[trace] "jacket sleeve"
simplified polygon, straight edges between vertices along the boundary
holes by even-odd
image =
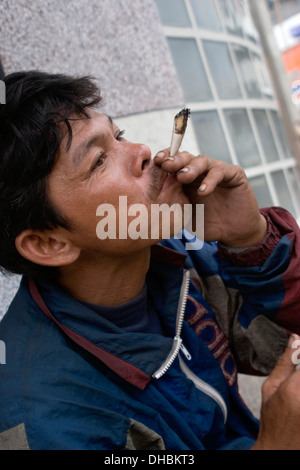
[[[261,209],[261,213],[266,217],[268,224],[268,229],[266,237],[259,245],[246,249],[230,249],[219,244],[218,249],[220,264],[220,274],[228,292],[231,298],[231,307],[227,312],[227,324],[225,328],[233,349],[240,371],[245,373],[268,374],[273,368],[286,345],[289,334],[293,332],[300,334],[300,309],[298,300],[300,296],[300,230],[294,218],[284,209],[277,207]],[[219,318],[220,322],[224,324],[224,318]]]

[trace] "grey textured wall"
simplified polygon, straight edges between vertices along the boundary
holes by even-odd
[[[0,55],[6,73],[19,70],[38,69],[55,73],[90,74],[98,78],[105,98],[104,111],[115,117],[157,109],[179,106],[183,103],[182,93],[160,21],[154,0],[0,0]]]

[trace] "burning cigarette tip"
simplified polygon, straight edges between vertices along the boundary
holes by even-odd
[[[170,156],[174,156],[178,151],[182,142],[185,132],[187,125],[188,119],[190,115],[190,109],[186,108],[184,108],[177,114],[176,115],[174,119],[174,125],[172,135],[171,145]]]
[[[188,118],[190,115],[190,109],[188,108],[184,108],[174,117],[177,118],[181,116],[184,116]]]
[[[190,115],[190,109],[186,108],[184,108],[177,114],[176,115],[174,119],[174,132],[178,134],[184,134],[184,133],[186,129],[188,119]]]

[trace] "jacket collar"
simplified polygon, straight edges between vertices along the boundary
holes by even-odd
[[[154,373],[164,361],[172,348],[175,329],[177,307],[185,259],[185,255],[157,244],[152,250],[152,256],[150,268],[147,277],[147,288],[154,301],[158,312],[163,312],[161,319],[170,337],[162,337],[161,335],[137,333],[127,333],[58,288],[51,284],[29,279],[29,291],[38,308],[66,334],[73,341],[96,357],[119,376],[136,387],[144,389],[151,379]]]

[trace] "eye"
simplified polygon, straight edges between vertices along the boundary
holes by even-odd
[[[95,170],[98,167],[102,166],[104,164],[105,160],[105,154],[103,153],[101,153],[96,159],[94,163],[91,171]]]
[[[116,140],[120,140],[119,141],[123,140],[123,136],[125,132],[125,130],[121,130],[123,131],[119,131],[116,137]]]

